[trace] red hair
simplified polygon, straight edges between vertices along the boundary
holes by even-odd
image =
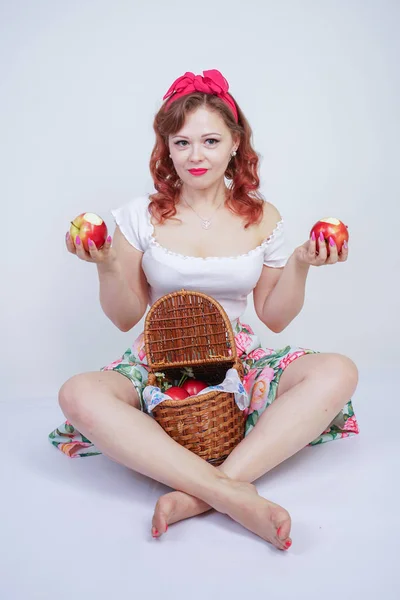
[[[156,114],[153,125],[156,136],[156,141],[150,158],[150,169],[157,192],[151,195],[150,209],[157,217],[161,225],[166,219],[174,217],[182,183],[175,170],[172,160],[169,156],[168,136],[176,134],[183,126],[186,116],[200,107],[206,107],[218,113],[231,132],[234,139],[240,141],[236,156],[231,158],[224,176],[231,182],[228,188],[226,204],[232,212],[241,216],[245,221],[245,228],[253,224],[259,223],[262,217],[264,201],[258,190],[260,183],[258,172],[259,157],[251,145],[252,131],[242,111],[235,102],[238,113],[238,122],[236,122],[230,109],[221,99],[214,95],[196,92],[180,98],[171,103],[168,107],[164,104]]]

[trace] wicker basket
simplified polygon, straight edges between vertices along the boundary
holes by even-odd
[[[195,377],[202,379],[211,385],[221,383],[229,368],[236,368],[241,379],[243,375],[243,368],[238,358],[231,324],[224,310],[216,300],[202,293],[182,290],[164,296],[154,303],[147,314],[145,322],[145,343],[149,372],[148,385],[156,385],[156,373],[162,371],[169,379],[180,379],[183,367],[190,367]],[[220,465],[235,447],[244,438],[245,415],[236,405],[233,393],[215,390],[208,393],[182,400],[168,400],[161,403],[153,409],[153,417],[175,441],[214,465]]]

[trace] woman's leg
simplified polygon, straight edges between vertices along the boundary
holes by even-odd
[[[290,363],[282,374],[277,393],[277,398],[262,414],[253,430],[234,450],[218,469],[231,478],[239,481],[252,482],[299,451],[321,434],[328,426],[354,393],[358,380],[357,369],[353,362],[345,356],[334,354],[307,354]],[[165,530],[164,523],[173,523],[197,515],[211,508],[203,501],[178,492],[172,492],[161,497],[157,504],[152,523],[160,532]],[[284,530],[280,535],[286,535]]]
[[[283,541],[277,537],[277,530],[290,519],[288,513],[280,507],[271,511],[270,503],[258,495],[254,486],[235,481],[174,441],[152,418],[137,409],[138,401],[136,392],[128,379],[118,373],[108,371],[78,375],[67,381],[60,390],[59,401],[66,418],[104,453],[117,462],[173,488],[200,499],[216,510],[230,516],[245,527],[281,549],[285,548]]]

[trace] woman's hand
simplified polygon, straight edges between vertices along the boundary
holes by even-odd
[[[322,235],[316,240],[314,233],[309,240],[297,248],[294,253],[296,258],[299,263],[308,266],[318,266],[334,264],[338,262],[345,262],[348,257],[348,247],[347,242],[344,242],[341,252],[339,253],[336,245],[332,237],[329,238],[329,253],[328,255],[327,243]]]
[[[111,236],[108,236],[103,246],[98,250],[96,246],[89,238],[88,244],[89,246],[89,253],[85,250],[79,236],[76,237],[75,244],[68,231],[65,237],[67,249],[70,253],[75,255],[82,260],[93,263],[107,265],[113,263],[116,259],[116,252],[111,246],[112,240]]]

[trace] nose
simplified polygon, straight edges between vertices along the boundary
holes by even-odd
[[[194,163],[198,163],[202,162],[203,158],[203,154],[202,152],[201,145],[193,144],[191,150],[190,156],[189,158],[190,162]]]

